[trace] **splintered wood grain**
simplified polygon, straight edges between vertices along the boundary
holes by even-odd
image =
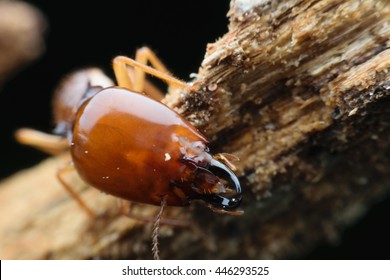
[[[200,230],[163,226],[160,238],[161,257],[166,259],[201,258],[219,259],[230,258],[281,258],[300,257],[321,241],[337,242],[343,230],[354,222],[376,201],[388,196],[390,189],[390,76],[390,5],[388,1],[324,0],[317,1],[303,0],[272,1],[258,0],[233,0],[228,15],[230,19],[229,31],[215,42],[208,45],[203,63],[194,82],[198,90],[191,92],[172,90],[164,100],[166,104],[176,110],[195,125],[210,139],[213,150],[235,154],[241,159],[236,164],[244,192],[243,209],[246,213],[241,217],[220,216],[197,204],[187,208],[170,208],[166,216],[191,221]],[[60,159],[50,159],[40,165],[5,181],[1,190],[0,258],[150,258],[151,226],[115,215],[115,199],[88,188],[75,179],[75,185],[83,189],[82,197],[102,214],[95,220],[88,220],[64,191],[59,189],[53,174]],[[137,205],[135,209],[145,216],[154,216],[157,210],[154,206]]]
[[[335,112],[344,115],[353,110],[344,100],[353,92],[358,93],[352,98],[363,107],[368,105],[368,100],[362,98],[361,94],[378,98],[378,94],[371,94],[376,90],[385,89],[388,83],[390,62],[389,55],[390,19],[390,8],[386,1],[285,1],[281,4],[267,1],[249,1],[255,6],[251,10],[246,1],[235,1],[230,12],[231,20],[229,33],[213,44],[209,45],[197,81],[204,84],[207,98],[201,101],[204,109],[190,105],[202,98],[197,93],[186,95],[179,104],[179,111],[190,119],[195,119],[198,126],[202,130],[219,145],[243,159],[238,165],[243,174],[252,178],[251,184],[260,195],[276,173],[280,173],[289,165],[296,164],[295,157],[298,147],[312,135],[335,124]],[[385,98],[389,91],[384,90],[381,96]],[[291,153],[290,159],[286,159],[286,152]],[[208,91],[211,84],[214,91]]]

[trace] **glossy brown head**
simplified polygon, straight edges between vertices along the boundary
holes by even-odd
[[[160,205],[162,197],[166,197],[168,206],[186,206],[193,200],[203,200],[213,208],[219,208],[228,211],[239,206],[241,199],[241,189],[239,181],[233,172],[224,164],[213,157],[209,152],[207,146],[207,141],[203,135],[177,113],[161,103],[138,93],[116,87],[112,87],[101,90],[82,104],[75,117],[71,148],[72,159],[78,172],[85,181],[104,192],[132,201]]]

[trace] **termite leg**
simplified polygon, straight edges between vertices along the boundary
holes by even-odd
[[[27,128],[20,128],[15,133],[15,137],[18,142],[25,145],[31,146],[51,155],[58,155],[66,151],[69,147],[69,140],[61,136],[49,134],[35,130]]]
[[[144,88],[145,80],[145,73],[149,74],[158,78],[166,82],[169,86],[181,88],[190,90],[192,87],[186,83],[172,76],[163,64],[152,51],[148,48],[145,47],[138,50],[136,54],[135,60],[124,56],[119,56],[113,59],[113,66],[117,81],[119,86],[127,88],[131,90],[142,92]],[[134,81],[132,81],[127,70],[127,66],[130,66],[134,68]],[[148,66],[147,63],[149,61],[152,67]]]
[[[136,51],[135,60],[139,63],[146,65],[149,63],[154,69],[162,73],[164,73],[172,77],[172,75],[161,61],[153,51],[147,47],[142,47]],[[135,74],[135,81],[134,90],[139,91],[143,89],[144,89],[145,75],[145,71],[137,67],[134,68]],[[169,85],[169,83],[171,82],[167,81]]]
[[[141,92],[154,99],[158,101],[160,101],[164,98],[165,94],[159,89],[146,79],[142,82],[144,82],[143,88]],[[135,78],[135,70],[132,68],[127,67],[128,74],[131,79],[131,80],[134,84]]]
[[[78,193],[65,181],[63,177],[64,173],[71,171],[72,171],[74,167],[69,163],[58,170],[56,174],[57,178],[62,185],[68,192],[72,197],[85,212],[89,217],[94,218],[97,216],[95,212],[83,201]]]

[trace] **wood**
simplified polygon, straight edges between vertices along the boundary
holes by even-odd
[[[390,6],[387,0],[378,1],[334,0],[310,1],[251,1],[237,0],[231,2],[229,32],[209,46],[195,82],[201,86],[198,92],[171,91],[164,101],[188,119],[210,138],[215,151],[231,153],[242,159],[236,164],[244,190],[244,215],[240,217],[220,216],[197,204],[187,208],[167,208],[166,216],[192,221],[203,230],[198,234],[186,229],[161,225],[159,238],[161,259],[204,258],[220,259],[229,258],[282,258],[299,257],[321,241],[336,242],[345,227],[357,220],[372,203],[389,195],[390,187],[390,129],[389,125],[390,77]],[[85,215],[58,185],[55,179],[55,170],[64,157],[50,159],[5,181],[0,189],[0,237],[0,259],[26,259],[151,258],[151,225],[138,222],[115,214],[115,199],[77,183],[83,189],[82,197],[103,214],[95,220],[87,219]],[[135,211],[147,216],[155,216],[159,207],[135,205]]]

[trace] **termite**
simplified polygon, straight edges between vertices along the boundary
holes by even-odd
[[[203,134],[177,113],[156,99],[163,95],[154,89],[154,99],[142,93],[149,84],[145,79],[145,73],[152,75],[164,81],[170,86],[189,91],[195,87],[172,76],[153,52],[148,48],[143,47],[137,51],[135,59],[119,56],[113,60],[113,67],[118,86],[114,86],[111,80],[98,69],[86,69],[75,72],[63,82],[54,96],[53,109],[55,125],[54,135],[21,128],[16,134],[19,142],[37,147],[51,153],[70,148],[72,164],[58,170],[57,177],[62,184],[89,216],[95,216],[94,211],[89,207],[63,178],[64,173],[73,167],[87,184],[121,199],[160,206],[160,210],[155,220],[153,238],[153,255],[158,260],[158,229],[163,211],[166,206],[187,206],[194,200],[203,200],[213,211],[236,215],[243,213],[237,209],[242,199],[242,192],[239,180],[233,171],[235,166],[230,162],[235,156],[223,153],[213,155],[209,149],[209,142]]]

